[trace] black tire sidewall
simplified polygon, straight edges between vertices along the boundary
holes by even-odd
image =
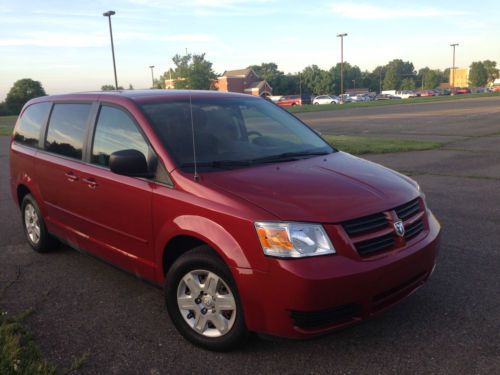
[[[167,273],[164,291],[167,309],[171,319],[181,335],[196,345],[210,350],[219,351],[226,351],[233,350],[242,344],[245,340],[248,332],[245,325],[243,311],[238,291],[232,276],[228,268],[220,258],[207,246],[200,246],[184,254],[175,262]],[[197,269],[201,269],[213,272],[223,279],[225,283],[229,286],[235,298],[237,308],[235,321],[233,326],[229,332],[223,336],[215,338],[209,338],[201,335],[196,332],[186,323],[179,310],[177,302],[177,289],[180,281],[187,273]]]

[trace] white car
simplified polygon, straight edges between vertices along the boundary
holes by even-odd
[[[315,97],[312,102],[312,104],[316,105],[329,104],[339,104],[340,100],[339,98],[335,96],[325,95],[321,95],[316,97]]]

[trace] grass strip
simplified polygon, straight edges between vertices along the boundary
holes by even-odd
[[[341,135],[323,135],[323,138],[334,147],[342,151],[358,155],[370,153],[383,153],[398,152],[415,151],[435,149],[445,145],[441,142],[397,139],[391,139],[368,137]]]

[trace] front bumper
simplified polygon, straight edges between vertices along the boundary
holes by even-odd
[[[243,305],[247,327],[252,331],[291,338],[305,338],[322,334],[355,323],[387,308],[409,295],[424,284],[434,269],[440,238],[440,225],[430,211],[428,211],[427,230],[406,247],[368,259],[361,259],[348,255],[355,250],[336,245],[337,255],[283,260],[271,258],[268,273],[245,269],[234,269]]]

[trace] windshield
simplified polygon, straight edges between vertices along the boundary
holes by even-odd
[[[193,128],[197,164],[200,170],[210,170],[228,167],[239,167],[265,163],[286,161],[326,154],[335,151],[321,137],[290,114],[265,100],[252,98],[218,98],[212,99],[192,100],[192,109],[188,100],[141,104],[142,108],[156,132],[178,166],[187,171],[192,171],[194,165],[193,140]],[[191,125],[191,109],[193,122]]]

